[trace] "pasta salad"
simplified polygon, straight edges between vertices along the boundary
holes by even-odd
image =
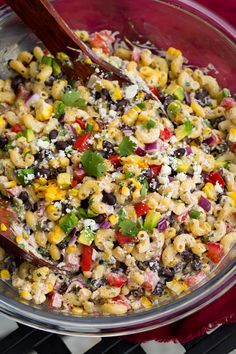
[[[63,52],[54,56],[37,46],[32,52],[24,51],[9,62],[9,66],[15,73],[15,77],[0,81],[0,198],[8,201],[20,220],[23,229],[15,231],[18,246],[35,253],[67,272],[54,273],[49,267],[36,267],[28,262],[17,259],[0,248],[0,278],[10,280],[23,300],[31,300],[37,304],[46,303],[51,307],[77,315],[120,315],[158,305],[164,300],[179,296],[204,279],[236,242],[236,156],[236,101],[227,88],[221,88],[214,77],[205,70],[190,65],[179,49],[171,47],[165,51],[124,43],[108,30],[97,33],[76,32],[97,54],[134,78],[141,78],[160,101],[152,99],[135,84],[121,84],[102,75],[97,68],[86,84],[69,79],[63,72],[61,64],[70,62],[70,58]],[[6,225],[0,220],[0,231],[6,231]]]

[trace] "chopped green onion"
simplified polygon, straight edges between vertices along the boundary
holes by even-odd
[[[156,123],[154,120],[148,120],[146,124],[146,127],[148,130],[154,127],[155,127]]]
[[[200,211],[195,210],[191,210],[189,213],[190,218],[194,219],[198,219],[201,213],[200,212]]]

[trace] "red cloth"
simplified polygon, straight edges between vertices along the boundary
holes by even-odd
[[[125,339],[136,342],[143,342],[151,340],[161,341],[159,342],[178,341],[184,343],[198,336],[202,335],[207,331],[221,324],[236,322],[236,286],[235,286],[220,298],[196,313],[184,319],[158,329],[142,333],[136,335],[126,336]],[[223,2],[222,0],[197,0],[200,4],[204,5],[235,26],[236,26],[236,20],[235,16],[236,12],[236,0],[228,0]],[[0,0],[0,5],[5,1]]]
[[[236,322],[236,285],[233,288],[211,304],[205,307],[201,310],[186,318],[164,327],[154,330],[123,337],[127,340],[134,342],[145,342],[151,340],[155,340],[161,342],[167,342],[171,341],[185,343],[205,333],[209,330],[214,328],[221,324]]]

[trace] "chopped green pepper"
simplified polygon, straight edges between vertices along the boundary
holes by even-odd
[[[78,218],[74,212],[71,212],[61,218],[59,222],[59,225],[61,228],[65,233],[67,236],[70,233],[77,224],[78,222]]]
[[[26,169],[22,169],[17,171],[16,174],[18,181],[23,185],[28,185],[32,183],[35,177],[34,170],[33,168],[28,168]]]
[[[143,110],[147,107],[146,106],[144,102],[140,102],[142,103],[138,103],[137,106],[142,110]]]
[[[53,58],[46,55],[44,55],[41,60],[41,64],[45,64],[51,66],[52,66]]]
[[[230,91],[227,89],[225,88],[221,90],[217,96],[217,103],[220,104],[223,99],[229,97],[230,97]]]
[[[90,246],[94,240],[95,238],[95,233],[89,228],[87,227],[85,228],[81,231],[79,236],[78,238],[78,242],[85,245]]]
[[[194,219],[198,219],[201,213],[200,212],[200,211],[195,210],[191,210],[189,213],[190,218]]]
[[[54,112],[55,118],[59,119],[64,113],[65,111],[65,104],[61,101],[56,101],[54,107]]]
[[[186,120],[183,125],[178,126],[175,130],[175,134],[178,141],[182,140],[183,139],[187,136],[188,136],[192,133],[193,127],[192,123],[188,120]]]
[[[147,121],[146,126],[146,127],[148,130],[154,127],[155,127],[156,123],[154,120],[151,119]]]
[[[85,129],[86,132],[92,132],[93,128],[93,125],[89,123],[87,123]]]
[[[26,129],[23,133],[23,134],[26,138],[27,142],[31,142],[35,140],[35,136],[33,130],[31,129]]]
[[[175,117],[177,113],[182,111],[182,107],[180,102],[176,100],[174,101],[173,101],[169,104],[167,108],[167,112],[170,117]]]
[[[153,211],[149,211],[146,216],[144,222],[144,230],[148,230],[147,231],[154,229],[157,225],[159,220],[160,220],[161,214],[158,212]]]
[[[54,58],[52,62],[53,74],[54,76],[58,76],[61,72],[61,68],[55,59]]]
[[[184,93],[184,89],[180,86],[175,83],[170,84],[167,88],[166,87],[165,93],[169,95],[173,95],[177,100],[182,101],[183,101],[185,97]]]

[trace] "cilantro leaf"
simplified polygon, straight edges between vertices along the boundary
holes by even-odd
[[[136,144],[132,141],[128,138],[130,137],[124,136],[120,144],[119,145],[119,151],[121,156],[124,157],[131,155],[135,150],[136,148]]]
[[[192,122],[191,124],[190,120],[186,120],[184,123],[184,127],[185,131],[188,135],[192,133],[193,127]]]
[[[81,162],[87,174],[87,175],[95,177],[101,177],[106,171],[106,167],[104,161],[105,161],[103,157],[98,152],[94,152],[90,150],[87,150],[81,157]]]
[[[62,102],[67,106],[73,107],[84,108],[86,107],[86,102],[84,99],[80,98],[80,94],[78,91],[73,89],[65,93],[64,94],[62,97]]]
[[[121,231],[124,235],[131,236],[136,236],[138,234],[139,230],[139,228],[136,224],[136,223],[126,218],[125,218],[121,220],[118,225]]]

